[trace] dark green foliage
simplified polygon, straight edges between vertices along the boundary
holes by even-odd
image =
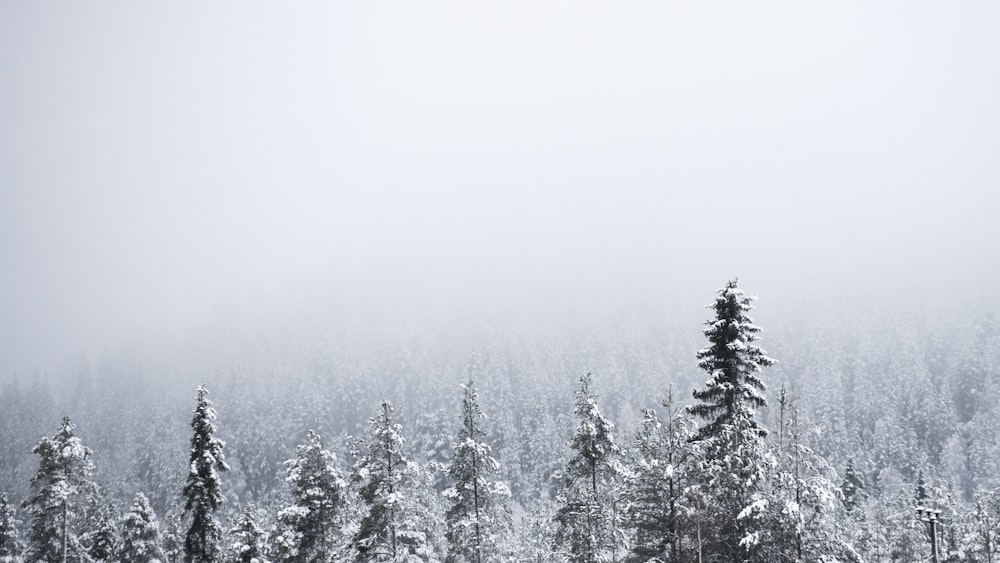
[[[709,327],[704,333],[711,345],[697,352],[698,366],[710,375],[705,388],[693,392],[698,403],[689,408],[692,413],[709,421],[697,433],[694,439],[705,444],[707,485],[715,499],[710,508],[713,533],[706,541],[709,549],[728,561],[759,561],[761,543],[765,538],[762,523],[768,502],[761,494],[772,459],[765,450],[763,439],[766,433],[755,418],[755,409],[767,405],[762,392],[767,388],[757,375],[761,368],[774,364],[754,343],[760,330],[746,314],[752,309],[752,298],[739,289],[735,279],[719,290],[715,303],[708,305],[715,311],[715,318],[706,322]]]
[[[190,468],[183,494],[186,500],[184,510],[186,515],[190,515],[191,522],[185,537],[184,548],[184,563],[216,563],[221,559],[220,542],[222,534],[220,525],[214,515],[223,501],[218,471],[228,470],[223,451],[224,443],[214,436],[215,432],[214,421],[216,414],[207,398],[208,390],[202,384],[197,391],[197,404],[191,423],[193,433],[190,450]]]
[[[709,346],[697,352],[698,366],[710,375],[705,388],[693,392],[694,398],[700,402],[692,407],[690,412],[710,422],[699,430],[696,438],[700,440],[721,434],[723,426],[732,422],[738,407],[754,409],[767,405],[762,394],[767,388],[757,375],[761,368],[772,365],[774,360],[766,356],[764,351],[753,344],[760,330],[746,314],[752,309],[753,297],[745,294],[737,285],[737,280],[731,280],[719,291],[715,302],[707,306],[715,311],[715,318],[706,322],[709,328],[703,332],[710,342]],[[749,422],[753,429],[758,429],[757,421],[750,417]],[[764,429],[759,429],[759,433],[764,434]]]

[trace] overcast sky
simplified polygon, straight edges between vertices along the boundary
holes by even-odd
[[[318,2],[1,2],[0,13],[0,370],[22,372],[111,344],[138,328],[194,322],[222,306],[276,308],[311,294],[349,303],[502,302],[516,295],[610,294],[662,290],[708,302],[713,290],[735,274],[772,303],[794,292],[916,286],[958,293],[999,281],[1000,241],[1000,2]]]

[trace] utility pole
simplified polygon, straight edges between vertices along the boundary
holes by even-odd
[[[942,510],[926,508],[921,505],[916,508],[918,517],[921,521],[929,524],[932,554],[931,559],[932,563],[939,563],[936,536],[936,527]]]

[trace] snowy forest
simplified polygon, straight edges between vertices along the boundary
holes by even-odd
[[[0,1],[0,563],[656,562],[661,563],[1000,563],[1000,39],[1000,1],[840,0],[833,2],[634,0],[210,1]]]
[[[733,280],[721,287],[707,309],[702,334],[693,339],[607,326],[575,343],[529,340],[484,345],[465,358],[425,334],[382,341],[367,350],[342,337],[286,357],[259,342],[235,344],[225,353],[203,351],[206,358],[233,365],[227,374],[193,390],[165,384],[154,370],[180,368],[152,363],[136,350],[118,350],[97,366],[81,365],[71,389],[55,389],[10,378],[2,387],[0,554],[4,561],[878,561],[929,561],[931,546],[929,516],[934,515],[938,561],[994,562],[1000,534],[1000,412],[1000,333],[995,313],[974,315],[974,322],[928,326],[923,319],[899,318],[877,328],[789,327],[782,331],[755,324],[750,309],[764,307]],[[282,378],[259,378],[255,370],[281,371]],[[565,348],[584,351],[567,358]]]

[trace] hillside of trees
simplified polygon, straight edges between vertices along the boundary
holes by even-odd
[[[244,562],[409,561],[911,562],[931,560],[931,528],[918,511],[933,515],[938,561],[989,562],[1000,560],[1000,323],[995,310],[981,306],[819,316],[828,322],[812,324],[763,315],[774,299],[757,302],[733,280],[720,289],[703,314],[702,330],[640,312],[620,318],[599,317],[570,329],[474,330],[458,326],[376,328],[350,320],[278,327],[263,335],[250,330],[155,349],[138,345],[109,350],[93,365],[83,359],[61,378],[10,376],[0,391],[0,561]]]

